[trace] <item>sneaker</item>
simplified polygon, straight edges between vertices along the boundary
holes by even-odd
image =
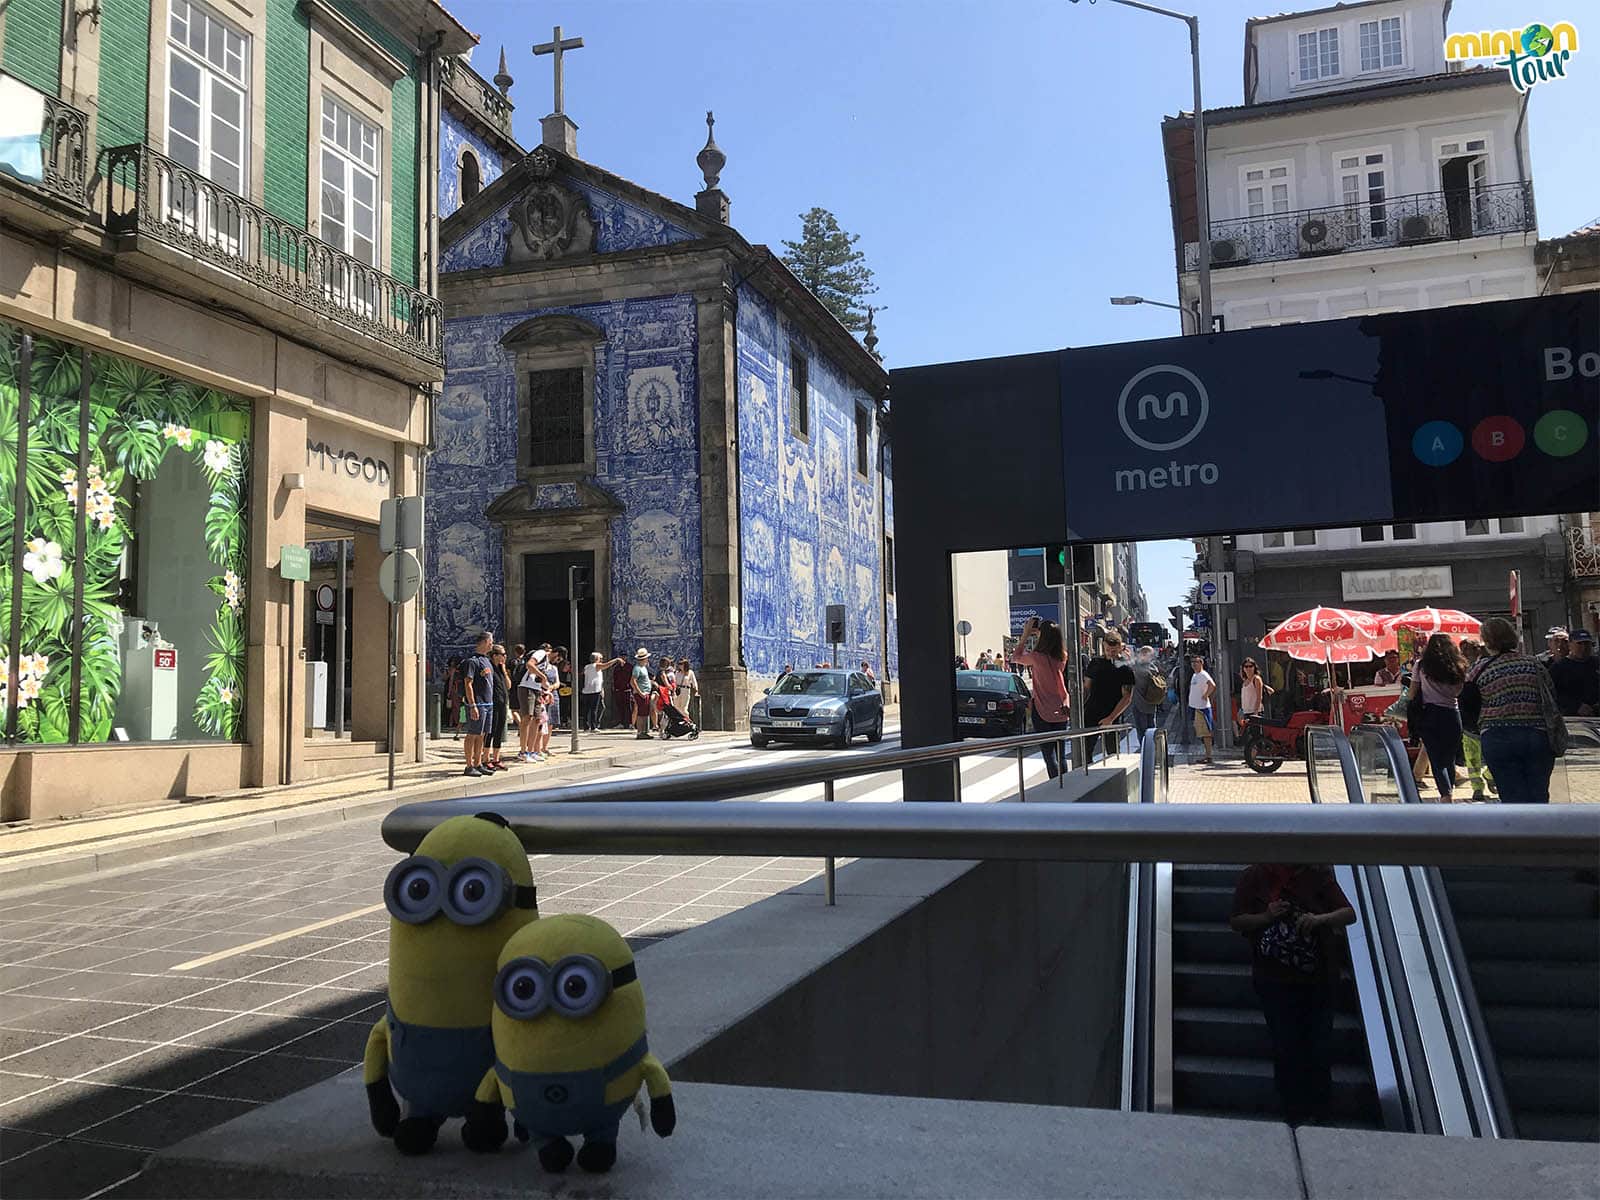
[[[468,764],[464,769],[462,773],[465,776],[472,777],[476,777],[479,773],[476,767]]]

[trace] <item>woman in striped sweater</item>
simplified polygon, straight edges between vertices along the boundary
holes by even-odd
[[[1548,677],[1538,660],[1520,651],[1517,629],[1504,618],[1490,618],[1480,632],[1487,654],[1469,671],[1468,681],[1482,698],[1478,722],[1484,760],[1496,783],[1503,803],[1548,803],[1549,783],[1555,757],[1546,728],[1540,692],[1549,688]]]

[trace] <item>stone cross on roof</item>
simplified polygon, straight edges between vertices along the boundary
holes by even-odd
[[[534,45],[532,49],[535,55],[551,54],[554,58],[554,114],[564,114],[563,58],[564,52],[582,47],[584,43],[581,37],[562,40],[562,27],[556,24],[552,41]]]

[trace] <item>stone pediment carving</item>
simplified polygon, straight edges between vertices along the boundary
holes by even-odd
[[[608,491],[590,482],[581,480],[557,483],[534,481],[520,483],[491,501],[484,512],[490,521],[503,524],[526,522],[541,522],[576,517],[610,517],[623,514],[625,506]]]
[[[506,244],[503,260],[504,265],[544,262],[576,254],[592,253],[595,248],[595,230],[586,198],[576,191],[562,185],[550,175],[532,171],[534,178],[527,188],[509,207],[507,214]]]

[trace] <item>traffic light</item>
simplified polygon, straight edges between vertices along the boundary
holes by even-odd
[[[1044,547],[1044,556],[1045,586],[1050,587],[1066,586],[1066,562],[1067,546],[1058,544]]]
[[[592,568],[585,566],[574,566],[571,571],[571,600],[578,600],[590,599],[593,595]]]

